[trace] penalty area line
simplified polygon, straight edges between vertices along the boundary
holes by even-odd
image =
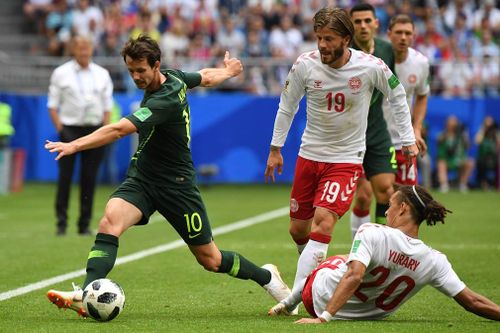
[[[248,218],[215,228],[212,232],[214,236],[221,235],[245,228],[287,215],[290,211],[288,206]],[[75,271],[71,272],[40,281],[15,289],[0,293],[0,301],[8,300],[8,299],[23,295],[33,291],[41,289],[57,283],[83,276],[86,274],[85,269]],[[180,239],[178,240],[137,252],[132,254],[117,258],[115,265],[116,266],[142,259],[149,256],[169,251],[185,245],[184,240]]]

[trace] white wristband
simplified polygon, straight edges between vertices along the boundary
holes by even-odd
[[[326,311],[323,311],[321,315],[319,317],[323,319],[327,322],[331,321],[333,318],[333,316],[329,312],[325,310]]]

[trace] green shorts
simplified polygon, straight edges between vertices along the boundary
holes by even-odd
[[[392,143],[390,136],[387,130],[379,129],[376,134],[374,133],[368,133],[371,129],[368,129],[367,132],[366,150],[363,162],[364,171],[367,179],[369,179],[373,176],[383,173],[396,173],[397,171],[396,151]]]
[[[135,178],[127,178],[115,191],[110,198],[120,198],[134,205],[142,212],[143,217],[136,225],[143,225],[148,223],[151,215],[157,210],[168,221],[187,244],[192,245],[203,245],[212,242],[212,232],[206,210],[199,191],[197,187],[181,188],[171,188],[145,183]]]

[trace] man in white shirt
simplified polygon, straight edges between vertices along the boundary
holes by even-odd
[[[500,307],[489,299],[471,290],[458,277],[445,255],[429,247],[417,237],[421,223],[425,220],[431,226],[444,221],[448,210],[441,204],[433,199],[429,192],[421,186],[401,186],[391,197],[389,208],[386,213],[387,217],[387,226],[369,223],[360,227],[353,242],[349,256],[334,256],[322,263],[310,276],[305,285],[302,296],[305,307],[314,318],[302,318],[295,323],[323,323],[335,319],[366,320],[382,319],[390,315],[426,285],[430,285],[454,300],[467,310],[488,319],[500,321]],[[272,308],[270,314],[283,314],[284,306]]]
[[[92,62],[91,58],[93,49],[92,42],[88,37],[78,36],[72,40],[73,59],[56,68],[51,77],[48,96],[48,107],[50,116],[62,142],[68,142],[91,133],[103,125],[108,124],[113,103],[112,93],[113,85],[108,71],[102,67]],[[85,236],[90,234],[89,226],[91,219],[97,172],[104,153],[103,148],[97,148],[80,153],[80,215],[78,221],[78,233]],[[67,212],[70,194],[70,189],[75,161],[75,154],[67,158],[58,161],[59,170],[56,201],[57,235],[65,235],[67,226]]]
[[[406,92],[407,102],[411,110],[412,116],[412,122],[417,145],[422,156],[426,153],[427,147],[421,133],[424,119],[426,114],[427,108],[428,95],[430,91],[429,80],[430,65],[428,60],[424,55],[412,48],[410,46],[414,38],[414,25],[412,19],[406,15],[397,15],[391,19],[388,31],[388,36],[392,44],[395,55],[395,71]],[[418,182],[416,159],[412,164],[408,164],[401,150],[402,144],[398,134],[392,110],[389,106],[388,102],[384,99],[383,109],[391,139],[396,151],[397,168],[396,183],[408,185],[416,185]]]
[[[300,253],[292,295],[284,301],[290,305],[298,305],[303,284],[309,273],[325,258],[333,229],[337,221],[349,209],[356,186],[356,182],[361,172],[366,143],[366,132],[368,111],[373,90],[378,89],[387,97],[393,109],[405,150],[409,158],[414,158],[418,152],[411,124],[410,114],[403,88],[396,77],[382,60],[371,55],[349,48],[354,32],[354,27],[348,14],[340,8],[323,8],[314,16],[314,28],[318,44],[318,50],[304,53],[299,57],[290,70],[283,90],[275,123],[265,175],[266,179],[274,180],[274,170],[282,171],[283,159],[280,150],[284,144],[294,116],[298,111],[299,102],[306,94],[307,100],[307,121],[297,161],[290,203],[290,233]]]

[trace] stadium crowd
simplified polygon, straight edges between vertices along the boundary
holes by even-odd
[[[160,43],[164,57],[163,64],[170,67],[197,68],[201,65],[217,65],[213,59],[220,59],[227,48],[233,56],[245,59],[247,69],[243,75],[228,82],[220,89],[243,90],[258,94],[279,94],[290,65],[301,52],[315,49],[315,38],[310,24],[313,14],[320,8],[326,6],[336,6],[348,9],[358,1],[348,0],[109,0],[25,0],[24,11],[26,18],[34,23],[38,33],[47,38],[47,48],[42,52],[54,56],[62,56],[68,53],[68,41],[72,35],[85,34],[91,36],[97,46],[95,50],[95,56],[118,56],[121,48],[127,39],[145,33]],[[450,96],[495,96],[499,94],[499,63],[500,11],[497,0],[369,0],[375,6],[380,24],[379,35],[385,37],[390,18],[399,13],[410,15],[415,22],[417,34],[414,47],[429,58],[432,68],[432,93]],[[454,80],[446,79],[453,75]]]
[[[227,49],[232,56],[241,58],[246,67],[244,73],[221,84],[217,89],[228,91],[244,91],[261,95],[269,94],[278,95],[281,91],[290,67],[300,53],[317,48],[311,21],[318,9],[327,6],[336,6],[348,9],[360,1],[348,0],[80,0],[25,0],[24,11],[26,17],[46,41],[42,54],[57,57],[69,56],[70,37],[77,35],[89,35],[95,43],[94,57],[119,57],[120,71],[117,75],[110,69],[113,80],[122,80],[124,89],[115,84],[115,91],[126,90],[135,91],[136,87],[121,62],[120,51],[128,38],[146,34],[158,42],[161,48],[164,66],[196,71],[199,67],[216,67]],[[416,37],[412,46],[429,59],[431,67],[431,95],[458,97],[498,96],[500,92],[500,3],[495,0],[368,0],[375,7],[379,25],[379,37],[387,39],[386,33],[390,19],[397,14],[408,14],[415,23]],[[434,184],[446,193],[450,185],[447,175],[456,171],[459,188],[465,191],[472,168],[477,168],[477,184],[485,189],[498,183],[498,150],[500,143],[497,125],[493,122],[492,130],[484,130],[472,141],[476,146],[481,144],[480,155],[475,162],[465,158],[469,145],[465,142],[460,154],[452,136],[442,135],[439,139],[438,170],[434,176]],[[430,188],[432,179],[423,176],[423,184]],[[459,123],[458,128],[466,129]]]

